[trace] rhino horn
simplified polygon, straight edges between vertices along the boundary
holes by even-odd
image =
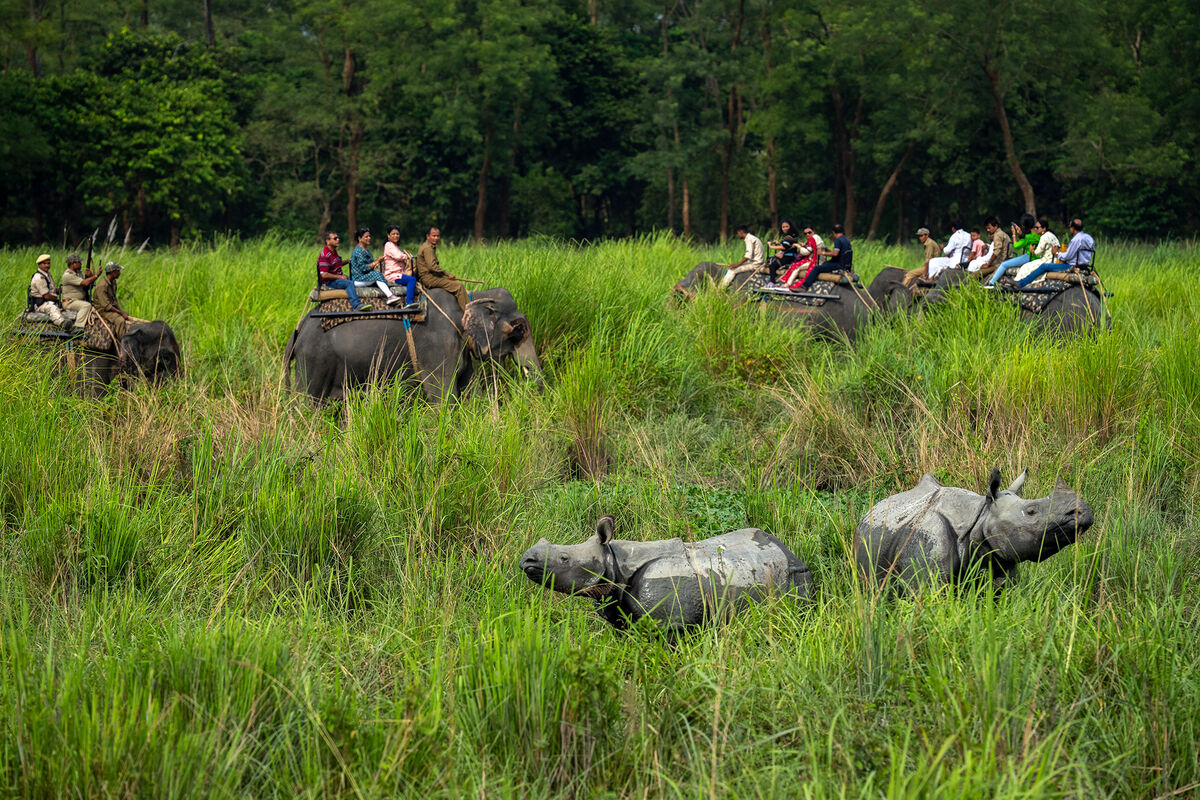
[[[1024,485],[1028,475],[1028,468],[1026,468],[1012,483],[1007,490],[1019,495]]]
[[[1000,491],[1001,479],[1001,474],[999,468],[993,468],[990,475],[987,496],[988,500],[995,500]]]
[[[615,519],[613,515],[604,515],[597,520],[596,527],[596,534],[602,544],[607,544],[612,540],[615,532]]]
[[[1073,491],[1069,485],[1059,476],[1056,481],[1055,487],[1055,491],[1073,492]]]

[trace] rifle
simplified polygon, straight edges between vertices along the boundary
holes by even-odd
[[[92,272],[93,254],[94,234],[89,237],[89,245],[86,263],[84,273],[84,278],[91,276]],[[90,302],[91,300],[91,293],[92,285],[84,286],[85,298]]]

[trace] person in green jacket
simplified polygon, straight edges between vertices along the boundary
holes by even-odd
[[[1021,216],[1019,224],[1015,223],[1011,225],[1014,256],[1002,262],[997,270],[988,283],[994,286],[1010,267],[1020,267],[1032,261],[1033,252],[1040,240],[1040,233],[1035,230],[1036,220],[1031,214],[1026,213]]]

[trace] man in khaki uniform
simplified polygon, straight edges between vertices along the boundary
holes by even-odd
[[[927,278],[930,259],[942,256],[942,248],[931,236],[928,228],[922,227],[917,230],[917,237],[923,248],[923,265],[907,272],[903,281],[906,286],[911,286],[917,279]]]
[[[425,241],[418,250],[415,267],[415,277],[420,284],[427,288],[441,288],[454,294],[462,310],[465,310],[469,300],[469,295],[462,282],[442,269],[437,258],[436,248],[440,240],[440,229],[431,226],[427,232]]]
[[[53,323],[60,327],[66,327],[67,323],[60,306],[58,295],[58,289],[50,273],[51,256],[47,254],[38,255],[36,263],[37,269],[31,278],[29,287],[30,303],[33,311],[48,315]]]
[[[67,256],[67,269],[62,278],[62,305],[64,311],[76,313],[74,327],[75,331],[83,331],[89,321],[93,306],[88,300],[88,291],[98,277],[89,270],[85,275],[82,269],[82,259],[78,254],[74,253]]]
[[[109,262],[104,269],[104,275],[95,284],[93,296],[93,310],[108,325],[116,339],[115,343],[119,350],[121,342],[125,335],[130,316],[121,308],[117,299],[116,286],[122,267],[116,262]]]
[[[1013,256],[1013,243],[1010,235],[1001,229],[999,219],[992,215],[985,222],[985,229],[992,238],[992,246],[990,258],[975,274],[976,278],[982,281],[996,271],[1002,263]]]

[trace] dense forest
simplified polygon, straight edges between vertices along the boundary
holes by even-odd
[[[855,237],[904,240],[922,223],[941,231],[949,219],[1034,212],[1056,219],[1082,214],[1092,231],[1130,238],[1195,234],[1199,227],[1200,11],[1193,0],[981,0],[846,0],[187,0],[4,0],[0,28],[0,233],[6,242],[69,242],[112,219],[128,241],[164,245],[216,233],[315,236],[320,228],[399,223],[414,239],[423,225],[435,221],[451,238],[476,240],[533,235],[592,238],[664,229],[701,238],[724,238],[742,221],[765,229],[784,217],[822,226],[840,220]]]

